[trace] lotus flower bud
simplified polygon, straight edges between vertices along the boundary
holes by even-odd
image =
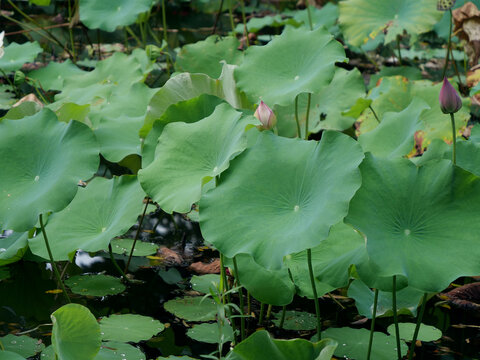
[[[272,129],[276,124],[277,120],[275,115],[271,109],[262,101],[261,101],[255,112],[254,116],[262,123],[261,129],[268,130]]]
[[[458,112],[462,106],[462,102],[460,97],[457,92],[447,79],[448,78],[444,78],[443,85],[440,92],[439,99],[441,109],[444,114],[452,114]]]

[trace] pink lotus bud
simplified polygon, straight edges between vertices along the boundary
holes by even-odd
[[[462,102],[460,97],[457,92],[447,79],[448,78],[444,78],[443,85],[440,92],[439,99],[441,109],[443,113],[448,114],[452,114],[458,112],[462,106]]]
[[[269,130],[273,128],[276,124],[277,120],[275,115],[271,109],[262,101],[261,101],[255,112],[254,116],[259,120],[262,124],[261,128],[265,130]]]

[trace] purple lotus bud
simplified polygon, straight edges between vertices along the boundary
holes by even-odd
[[[445,76],[443,83],[440,93],[439,98],[440,106],[443,113],[448,114],[452,114],[458,112],[462,106],[462,102],[460,97],[457,92],[447,79]]]
[[[276,124],[277,120],[275,115],[271,109],[262,101],[261,101],[255,112],[254,116],[259,120],[262,124],[261,128],[265,130],[269,130],[273,128]]]

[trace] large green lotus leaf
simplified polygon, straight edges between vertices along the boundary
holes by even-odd
[[[152,0],[138,0],[134,1],[126,0],[111,0],[106,2],[93,0],[80,0],[79,5],[80,19],[89,29],[99,29],[110,32],[116,31],[117,27],[130,25],[135,22],[139,14],[149,11],[153,3]]]
[[[33,356],[38,353],[42,351],[45,347],[43,343],[37,339],[29,337],[24,335],[18,336],[11,334],[9,334],[3,337],[0,337],[0,343],[3,345],[4,351],[10,351],[18,354],[26,358]]]
[[[222,332],[220,335],[219,327],[217,323],[204,323],[202,324],[195,325],[187,331],[187,336],[196,341],[215,344],[220,342],[220,338],[222,337],[222,343],[233,341],[234,337],[233,331],[231,326],[226,322],[222,327]]]
[[[373,87],[377,86],[379,80],[384,77],[398,76],[402,76],[410,80],[422,80],[422,72],[420,68],[411,66],[394,66],[390,67],[382,67],[380,71],[370,77],[369,84],[369,89],[373,88]]]
[[[376,158],[368,154],[361,167],[362,185],[351,201],[348,215],[345,221],[361,231],[367,237],[367,250],[379,276],[401,275],[406,277],[410,286],[426,292],[440,292],[452,281],[460,276],[476,275],[480,273],[480,264],[478,260],[478,251],[471,251],[478,248],[478,233],[480,225],[476,219],[476,210],[480,195],[480,178],[457,167],[447,160],[432,161],[418,168],[412,162],[406,159],[391,160]]]
[[[79,68],[69,60],[65,60],[67,61],[61,63],[55,62],[50,62],[46,67],[36,70],[32,71],[28,73],[28,77],[37,80],[41,85],[44,90],[62,90],[65,78],[86,73]]]
[[[351,109],[356,103],[357,99],[365,96],[365,87],[362,75],[357,69],[349,71],[338,67],[331,82],[322,87],[319,91],[311,96],[311,102],[309,118],[309,131],[314,133],[323,129],[338,130],[342,131],[352,126],[356,119],[343,113]],[[295,107],[293,102],[286,106],[276,106],[275,110],[278,120],[277,126],[280,135],[288,137],[295,137],[297,133],[297,128],[295,118]],[[298,99],[298,113],[302,133],[300,137],[304,137],[305,122],[307,107],[307,94],[301,94]]]
[[[330,360],[337,346],[336,342],[330,339],[326,339],[313,343],[303,339],[283,340],[273,340],[267,331],[262,330],[256,332],[235,347],[232,355],[227,358],[230,360],[263,360],[267,359],[284,360],[298,359],[307,360]]]
[[[418,35],[430,31],[437,22],[442,17],[442,13],[436,10],[437,0],[426,0],[422,1],[414,0],[398,0],[394,1],[374,0],[347,0],[339,3],[340,11],[339,22],[342,28],[344,36],[349,43],[355,46],[359,46],[365,43],[370,39],[375,39],[380,33],[386,33],[385,38],[385,43],[387,44],[393,41],[405,31],[411,35],[414,40]]]
[[[121,279],[112,276],[101,274],[94,274],[90,275],[76,275],[71,277],[64,282],[70,288],[73,293],[86,296],[96,296],[101,297],[109,295],[115,295],[121,293],[126,289],[125,285],[121,281]]]
[[[47,236],[52,249],[53,256],[57,260],[67,260],[72,252],[79,249],[92,252],[107,249],[109,243],[112,238],[124,234],[130,227],[134,225],[143,207],[142,201],[145,195],[135,176],[124,175],[110,180],[98,177],[93,179],[86,188],[81,188],[72,202],[62,211],[51,216],[46,227]],[[29,240],[30,248],[34,254],[48,259],[44,243],[43,235],[39,234],[34,238]],[[68,223],[68,228],[64,225]]]
[[[133,314],[114,315],[116,314],[104,318],[100,321],[100,325],[102,340],[110,340],[120,342],[138,342],[149,339],[158,333],[164,330],[164,326],[161,322],[150,317]]]
[[[4,351],[0,350],[0,360],[25,360],[25,358],[21,356],[14,352],[8,351]]]
[[[154,160],[155,154],[155,149],[158,143],[158,139],[167,123],[176,122],[193,123],[205,118],[212,114],[216,107],[216,106],[225,101],[215,96],[206,94],[204,94],[197,97],[170,105],[161,117],[155,121],[151,130],[145,139],[142,150],[142,160],[143,168],[145,168]]]
[[[212,35],[206,39],[197,43],[185,45],[176,56],[175,70],[193,73],[203,73],[215,79],[221,75],[223,65],[219,62],[223,60],[228,64],[233,64],[237,65],[243,60],[243,53],[238,50],[240,43],[238,39],[234,37],[224,37],[222,38],[217,35]]]
[[[348,296],[354,299],[358,310],[359,314],[371,319],[373,314],[374,292],[360,280],[354,280],[350,285],[348,291]],[[407,287],[396,292],[397,312],[401,314],[416,316],[417,307],[423,295],[421,291],[408,287]],[[376,315],[378,317],[382,316],[389,317],[393,316],[392,296],[392,292],[379,291]]]
[[[145,360],[146,358],[142,351],[138,348],[134,346],[128,344],[117,342],[103,342],[100,350],[94,360],[121,360],[130,359],[141,360]],[[48,360],[43,358],[42,358],[42,360]]]
[[[190,297],[178,298],[167,301],[164,305],[165,310],[173,314],[177,317],[190,321],[210,321],[216,319],[217,311],[217,304],[211,299],[198,296],[199,297]]]
[[[315,247],[328,236],[331,226],[339,222],[347,213],[349,201],[360,185],[358,165],[363,160],[363,154],[358,143],[349,137],[340,133],[328,131],[323,133],[321,142],[281,138],[267,132],[261,133],[255,146],[251,147],[235,160],[221,178],[220,185],[203,196],[200,202],[200,223],[203,237],[228,257],[243,253],[250,254],[258,264],[268,269],[280,269],[285,255]],[[235,216],[228,216],[235,208]],[[335,167],[330,164],[342,164]]]
[[[72,303],[61,307],[52,314],[51,317],[53,323],[52,338],[52,344],[55,352],[59,360],[93,360],[99,351],[101,345],[100,326],[91,312],[85,307],[81,305]]]
[[[38,54],[40,54],[43,50],[37,42],[30,42],[19,44],[13,42],[4,48],[4,56],[0,58],[0,69],[5,72],[9,72],[19,70],[25,63],[34,61]]]
[[[75,121],[66,124],[58,121],[54,113],[46,109],[34,115],[20,120],[4,120],[0,122],[0,157],[2,161],[2,170],[0,174],[0,228],[18,231],[27,231],[35,225],[40,214],[50,211],[59,211],[66,207],[76,194],[78,181],[90,178],[97,170],[99,161],[98,146],[92,131],[85,125]]]
[[[291,104],[297,95],[304,92],[317,93],[330,82],[334,75],[336,62],[346,61],[345,53],[341,44],[336,41],[328,31],[322,28],[312,31],[307,31],[303,28],[295,29],[291,27],[286,27],[282,34],[276,37],[265,46],[252,46],[247,49],[243,63],[235,71],[235,77],[239,89],[245,92],[252,102],[258,102],[260,98],[271,107],[276,104],[285,106]]]
[[[305,312],[293,311],[286,311],[284,320],[283,329],[290,330],[300,331],[301,330],[312,330],[316,329],[317,323],[317,319],[315,314]],[[280,326],[281,318],[283,313],[275,313],[276,320],[274,318],[273,322],[276,326]]]
[[[442,331],[432,326],[421,324],[420,328],[418,333],[417,340],[425,342],[436,341],[442,337]],[[403,339],[410,342],[413,338],[416,325],[415,323],[399,323],[399,331],[401,339]],[[393,334],[395,333],[395,325],[391,324],[387,329],[388,333]]]
[[[234,65],[224,64],[222,74],[218,80],[213,79],[205,74],[199,74],[181,73],[169,79],[165,84],[153,97],[150,102],[144,124],[140,132],[140,137],[145,137],[151,129],[154,122],[162,117],[168,107],[181,101],[189,100],[204,94],[213,95],[223,99],[235,108],[240,109],[250,108],[252,107],[243,94],[237,90],[235,80],[233,77],[233,72],[236,66]]]
[[[160,136],[156,150],[155,160],[147,167],[139,172],[139,179],[145,191],[165,211],[169,213],[173,212],[186,213],[190,211],[192,204],[201,199],[202,185],[221,173],[229,166],[230,160],[245,149],[247,144],[245,133],[246,125],[256,123],[255,117],[242,117],[242,113],[235,111],[229,104],[223,104],[218,106],[210,116],[200,121],[188,124],[181,122],[172,123],[167,125]]]
[[[373,100],[371,105],[379,118],[382,122],[386,112],[399,112],[404,110],[415,99],[422,99],[431,108],[424,111],[420,116],[421,124],[417,136],[417,141],[421,142],[423,148],[427,147],[432,140],[436,138],[452,141],[452,136],[450,120],[448,115],[442,113],[439,105],[438,98],[441,87],[441,83],[437,84],[425,80],[419,81],[410,81],[400,76],[383,78],[379,86],[375,87],[370,91],[369,98]],[[378,126],[378,123],[370,109],[366,109],[362,116],[358,119],[360,123],[359,133],[364,134]],[[456,127],[459,133],[464,129],[470,117],[468,106],[465,106],[455,115]]]
[[[368,329],[356,329],[346,327],[342,328],[327,328],[322,334],[322,336],[330,338],[338,342],[339,346],[335,349],[335,357],[361,360],[366,359],[368,348],[370,333]],[[373,344],[372,348],[371,359],[380,360],[391,360],[397,358],[396,338],[379,332],[375,332],[373,338]],[[406,354],[408,349],[407,345],[402,342],[401,345],[401,350],[402,356]]]
[[[358,140],[360,144],[365,152],[370,152],[374,155],[380,157],[401,157],[407,155],[414,149],[415,139],[415,134],[421,127],[420,117],[422,113],[430,108],[421,98],[414,98],[408,107],[402,111],[397,113],[389,112],[384,114],[382,121],[375,129],[360,136]]]
[[[365,242],[362,236],[351,227],[341,222],[331,227],[328,237],[317,246],[312,249],[312,262],[314,274],[317,281],[317,294],[320,296],[335,289],[347,286],[349,281],[349,269],[351,265],[365,262],[366,249]],[[307,260],[307,251],[302,252],[289,255],[285,257],[285,262],[289,269],[297,289],[298,294],[309,298],[313,298]]]
[[[236,258],[241,285],[246,288],[254,298],[263,303],[279,306],[287,305],[292,302],[295,291],[295,286],[291,279],[287,268],[283,267],[278,270],[269,270],[256,263],[252,256],[245,254],[238,254]],[[227,262],[229,267],[233,268],[233,262],[229,258]]]
[[[468,141],[457,141],[456,148],[456,165],[480,177],[480,143],[470,140]],[[439,139],[434,139],[430,144],[426,152],[420,157],[410,159],[418,166],[425,164],[428,161],[438,159],[452,159],[452,146]]]
[[[11,234],[11,235],[4,239],[0,239],[0,267],[17,261],[21,259],[27,250],[28,246],[28,232],[20,233],[15,232]]]

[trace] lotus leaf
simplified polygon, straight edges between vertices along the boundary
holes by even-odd
[[[185,297],[183,298],[178,298],[167,301],[164,305],[165,310],[180,318],[190,321],[206,321],[215,320],[217,313],[217,304],[212,299],[200,297]]]
[[[8,351],[4,351],[0,350],[0,360],[25,360],[25,358],[21,356],[14,352]]]
[[[231,326],[227,323],[223,324],[221,336],[219,331],[219,327],[217,323],[204,323],[202,324],[194,325],[192,328],[188,329],[187,334],[192,339],[200,342],[211,343],[215,344],[220,342],[220,335],[223,343],[233,341],[234,337],[233,331]]]
[[[286,311],[284,321],[283,328],[287,330],[293,330],[297,331],[302,330],[314,330],[317,325],[317,320],[315,314],[305,312],[295,311]],[[279,326],[280,324],[281,313],[275,313],[275,317],[277,317],[273,321],[276,326]]]
[[[20,233],[14,233],[4,239],[0,239],[0,267],[17,261],[21,259],[27,250],[28,246],[28,232]]]
[[[111,242],[112,248],[112,252],[116,254],[123,255],[129,255],[134,242],[134,239],[113,239]],[[151,255],[156,253],[159,247],[157,244],[144,242],[145,241],[137,241],[133,252],[133,256],[144,256]]]
[[[13,42],[4,48],[4,56],[0,58],[0,69],[5,72],[9,72],[19,70],[25,63],[34,61],[38,54],[40,54],[43,50],[37,42],[30,42],[19,44]]]
[[[101,345],[100,326],[90,311],[85,307],[81,305],[72,303],[63,306],[54,312],[51,317],[53,323],[52,338],[52,344],[55,352],[59,359],[78,360],[93,360],[99,351]]]
[[[432,326],[421,324],[417,338],[419,340],[425,342],[436,341],[442,337],[442,332],[438,329]],[[416,325],[415,323],[399,323],[399,332],[402,339],[408,341],[412,341]],[[392,324],[388,327],[387,331],[391,334],[395,333],[394,324]]]
[[[145,360],[146,358],[142,351],[136,347],[129,344],[122,343],[118,342],[103,342],[99,352],[95,358],[95,360],[121,360],[130,359],[141,360]],[[42,358],[42,360],[48,360],[43,358]]]
[[[50,211],[60,211],[68,205],[77,192],[77,184],[79,180],[90,178],[97,169],[99,161],[97,143],[91,130],[83,124],[73,121],[67,124],[59,122],[54,114],[49,109],[45,109],[35,115],[18,120],[4,120],[0,122],[0,156],[3,160],[0,176],[0,228],[18,231],[26,231],[33,227],[36,223],[40,214]]]
[[[1,110],[6,109],[8,109],[17,101],[14,99],[15,95],[14,91],[10,85],[6,85],[0,84],[0,108]]]
[[[329,2],[320,8],[320,9],[311,5],[310,10],[306,9],[297,11],[293,14],[293,19],[299,22],[304,24],[304,26],[309,28],[308,12],[309,10],[311,14],[313,30],[323,26],[332,32],[332,29],[337,21],[339,14],[339,10],[338,5]]]
[[[267,359],[284,360],[296,359],[309,360],[330,360],[337,346],[336,342],[330,339],[326,339],[313,343],[303,339],[285,340],[278,340],[272,339],[268,332],[264,330],[261,330],[256,332],[235,347],[232,355],[226,358],[230,360],[263,360]]]
[[[115,314],[108,317],[101,318],[100,325],[102,340],[110,340],[120,342],[138,342],[149,339],[153,336],[164,330],[164,326],[161,322],[150,317],[140,315],[130,314],[115,315]]]
[[[85,25],[91,29],[99,29],[110,32],[114,32],[118,26],[125,26],[135,23],[139,14],[149,11],[153,3],[152,0],[138,0],[134,1],[126,0],[112,0],[104,2],[105,1],[87,0],[80,0],[79,5],[80,19]]]
[[[47,236],[51,245],[53,255],[56,260],[68,260],[72,252],[79,249],[92,252],[107,249],[111,239],[125,233],[136,221],[144,206],[142,202],[145,195],[140,186],[135,176],[123,176],[109,180],[99,177],[92,180],[86,188],[81,188],[72,202],[62,211],[52,215],[46,226]],[[38,234],[35,238],[29,240],[30,248],[34,254],[48,259],[42,234]],[[69,224],[68,228],[64,224]]]
[[[177,71],[183,71],[193,73],[203,73],[215,79],[221,75],[223,65],[221,63],[222,59],[228,64],[233,64],[237,65],[242,61],[243,55],[238,49],[240,42],[234,37],[225,37],[221,38],[215,34],[202,41],[184,46],[178,54],[176,60],[175,67]]]
[[[349,201],[360,185],[358,165],[363,160],[363,155],[358,144],[348,136],[327,130],[323,135],[320,142],[281,138],[267,132],[260,133],[257,144],[246,151],[232,162],[229,169],[222,175],[219,186],[205,194],[200,202],[200,225],[204,238],[228,257],[243,253],[250,254],[258,264],[268,269],[280,269],[285,255],[315,247],[328,236],[331,226],[339,222],[347,213]],[[335,167],[330,164],[342,164]],[[235,208],[235,215],[230,211]]]
[[[39,82],[44,90],[57,90],[62,91],[65,79],[76,75],[80,75],[86,73],[79,68],[69,60],[65,60],[67,61],[61,63],[55,62],[50,62],[46,67],[36,70],[32,71],[28,73],[28,77],[35,80]]]
[[[402,36],[404,31],[410,34],[414,40],[420,34],[430,31],[437,22],[442,17],[442,13],[436,10],[436,6],[437,0],[426,0],[422,1],[412,0],[398,0],[393,2],[381,0],[347,0],[339,3],[340,11],[339,22],[343,31],[344,36],[349,43],[355,46],[359,46],[365,43],[370,39],[376,38],[379,34],[386,33],[385,38],[386,44],[396,40],[397,36]]]
[[[216,274],[208,274],[199,276],[195,275],[191,278],[190,282],[193,290],[206,294],[210,294],[211,292],[215,293],[220,283],[220,275]]]
[[[122,283],[120,279],[112,276],[100,274],[95,274],[93,275],[75,275],[65,281],[65,284],[70,288],[73,293],[86,296],[96,296],[101,297],[109,295],[115,295],[122,292],[127,288]]]
[[[343,328],[327,328],[322,334],[322,336],[331,338],[339,343],[335,351],[335,357],[354,359],[365,359],[367,353],[370,334],[369,330],[363,329],[354,329],[345,327]],[[396,339],[394,336],[389,336],[383,333],[375,332],[374,334],[371,358],[377,360],[389,360],[396,359],[397,354]],[[406,355],[408,348],[405,343],[401,342],[401,351],[402,355]]]
[[[246,125],[258,122],[254,117],[242,117],[242,113],[235,111],[229,104],[220,104],[210,116],[198,122],[189,124],[178,122],[168,124],[163,131],[158,141],[155,159],[149,166],[139,172],[139,179],[145,191],[167,213],[177,212],[186,213],[190,211],[192,204],[200,199],[203,185],[229,167],[230,160],[244,150],[247,144],[245,134]]]
[[[475,215],[480,193],[480,179],[473,175],[455,166],[448,160],[431,161],[418,168],[408,159],[391,160],[376,158],[368,154],[360,167],[362,175],[362,185],[351,201],[349,213],[345,221],[361,231],[367,237],[367,250],[378,276],[402,275],[408,279],[408,285],[425,292],[437,292],[442,290],[452,281],[460,276],[478,274],[480,270],[476,249],[478,229]],[[460,237],[458,229],[462,229]]]
[[[314,93],[318,92],[330,82],[334,75],[335,69],[334,62],[341,62],[346,60],[342,45],[333,39],[332,35],[322,28],[312,31],[306,31],[302,28],[296,29],[287,26],[281,35],[274,38],[271,42],[264,46],[252,46],[247,49],[243,63],[235,71],[235,77],[238,88],[246,93],[251,102],[257,102],[260,98],[268,105],[272,107],[276,104],[284,106],[292,104],[298,94],[306,92]]]
[[[4,117],[0,118],[0,120],[7,119],[14,120],[21,119],[28,116],[31,116],[42,110],[43,106],[42,106],[36,102],[30,101],[26,101],[16,106],[11,108]]]
[[[298,25],[297,21],[290,19],[283,19],[281,15],[277,14],[272,16],[267,15],[260,17],[256,17],[250,18],[247,22],[247,29],[249,33],[257,33],[261,30],[266,27],[272,27],[277,28],[283,26],[287,24]],[[238,34],[244,34],[244,23],[240,23],[236,26],[234,31]]]
[[[0,343],[3,345],[4,351],[10,351],[18,354],[26,358],[33,356],[43,350],[45,346],[42,342],[37,339],[32,338],[24,335],[18,336],[11,334],[9,334],[0,338]]]

